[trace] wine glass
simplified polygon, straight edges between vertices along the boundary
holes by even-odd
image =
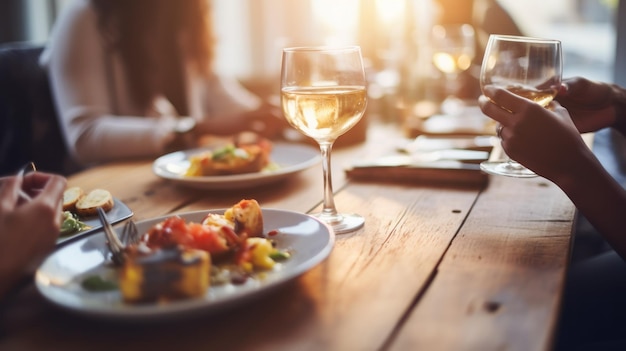
[[[333,48],[327,47],[299,47],[283,49],[281,77],[281,99],[283,112],[288,122],[299,131],[312,138],[319,144],[323,161],[324,193],[323,210],[315,216],[330,225],[337,234],[355,231],[363,226],[364,218],[357,214],[338,213],[334,202],[331,175],[331,149],[335,140],[359,122],[366,108],[366,81],[360,47],[355,46]]]
[[[461,99],[456,96],[460,85],[459,79],[459,75],[470,68],[475,56],[475,32],[472,26],[468,24],[449,24],[445,25],[436,25],[432,28],[431,35],[432,58],[434,66],[445,75],[446,83],[444,88],[447,95],[442,104],[442,109],[444,113],[457,114],[464,105]]]
[[[562,53],[560,41],[556,40],[516,36],[496,35],[490,35],[482,64],[480,76],[480,84],[483,91],[486,86],[495,86],[503,88],[528,99],[545,107],[552,101],[557,94],[562,80]],[[504,160],[483,162],[480,166],[483,171],[491,174],[518,177],[535,177],[535,173],[505,155]]]

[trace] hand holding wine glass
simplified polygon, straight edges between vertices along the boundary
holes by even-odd
[[[342,214],[337,212],[334,202],[330,166],[330,156],[333,143],[340,136],[352,128],[361,118],[367,105],[366,92],[366,82],[360,48],[353,46],[335,48],[313,47],[287,48],[283,50],[281,78],[281,99],[284,115],[292,126],[304,134],[316,140],[320,147],[323,160],[324,192],[323,211],[316,216],[331,226],[336,234],[353,231],[363,226],[364,218],[357,214]]]
[[[526,98],[544,107],[548,105],[558,93],[562,77],[562,60],[561,43],[557,40],[532,38],[528,37],[497,35],[490,35],[481,69],[480,80],[481,88],[484,94],[486,86],[494,86],[503,88],[515,94]],[[486,172],[492,174],[516,177],[535,177],[535,173],[507,157],[502,161],[488,161],[481,163],[481,169]],[[510,111],[506,106],[501,105],[493,101],[503,109]]]

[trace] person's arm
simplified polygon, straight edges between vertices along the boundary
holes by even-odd
[[[591,150],[584,142],[566,109],[556,102],[551,105],[551,109],[546,109],[535,103],[502,89],[486,88],[485,93],[489,98],[481,96],[479,103],[482,111],[501,125],[502,146],[508,155],[525,166],[559,186],[576,206],[622,257],[626,258],[626,192],[602,166]]]
[[[288,125],[282,114],[281,108],[265,102],[248,90],[235,79],[214,74],[204,79],[196,79],[196,86],[192,90],[196,100],[194,113],[203,116],[197,119],[202,121],[198,125],[198,133],[203,134],[231,135],[243,131],[252,131],[269,138],[277,137]]]
[[[576,168],[554,180],[555,184],[560,187],[580,211],[615,250],[620,256],[626,260],[626,192],[621,186],[602,166],[591,152],[585,155]]]
[[[0,179],[0,298],[6,294],[10,289],[24,274],[31,273],[32,265],[37,264],[40,259],[54,248],[60,231],[62,208],[62,197],[67,183],[63,176],[37,172],[26,175],[23,182],[18,177],[6,177]],[[21,199],[17,192],[21,188],[33,198],[29,201]]]
[[[118,95],[127,98],[128,94],[114,94],[121,89],[127,89],[123,75],[113,69],[118,66],[108,63],[103,40],[98,28],[98,21],[95,11],[88,1],[81,0],[69,4],[57,21],[49,44],[42,57],[42,64],[48,69],[53,95],[66,141],[76,159],[85,164],[125,158],[155,156],[162,152],[167,139],[171,133],[171,122],[163,118],[144,118],[145,111],[137,111],[130,113],[131,108],[123,106]],[[115,87],[110,86],[115,82]]]

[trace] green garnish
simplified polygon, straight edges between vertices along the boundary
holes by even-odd
[[[269,256],[272,260],[277,261],[283,261],[289,259],[291,255],[290,256],[289,252],[283,251],[278,251],[278,250],[269,254]]]
[[[231,154],[233,154],[236,148],[234,145],[230,144],[216,150],[212,153],[212,159],[215,160],[223,159],[224,158]]]
[[[70,235],[83,230],[91,228],[80,220],[77,215],[69,211],[63,211],[63,221],[61,225],[61,236]]]
[[[213,152],[211,158],[216,161],[227,159],[238,158],[246,159],[250,156],[246,150],[239,148],[232,144],[227,145],[214,151]]]
[[[118,289],[117,283],[107,280],[106,280],[101,277],[97,275],[93,275],[95,276],[90,276],[86,278],[82,281],[81,286],[86,290],[94,292],[101,292],[114,290]]]

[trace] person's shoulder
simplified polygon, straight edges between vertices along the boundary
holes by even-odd
[[[95,11],[90,0],[74,0],[62,8],[62,11],[58,19],[59,22],[79,21],[79,22],[86,19],[90,20],[95,17]]]
[[[44,68],[48,66],[51,58],[53,47],[64,47],[70,43],[84,43],[85,40],[90,41],[97,31],[97,17],[96,12],[90,0],[74,0],[63,6],[59,15],[55,22],[45,49],[39,60],[39,64]]]
[[[58,17],[55,21],[52,33],[52,37],[54,37],[56,33],[62,33],[59,35],[67,35],[67,32],[80,32],[82,27],[86,25],[93,25],[96,21],[96,13],[94,8],[92,5],[90,0],[73,0],[62,7]]]

